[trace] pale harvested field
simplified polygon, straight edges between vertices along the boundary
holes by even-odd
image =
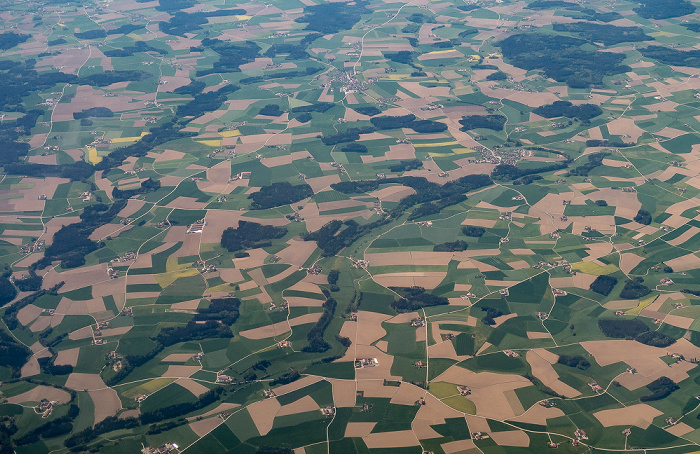
[[[681,422],[669,427],[664,430],[678,437],[681,437],[695,430],[690,426],[685,423]]]
[[[194,310],[198,308],[200,304],[201,300],[199,299],[195,299],[193,300],[192,300],[176,303],[170,305],[170,309],[173,310]]]
[[[266,435],[272,428],[275,416],[281,407],[276,398],[271,398],[256,402],[248,406],[247,409],[257,429],[261,436]]]
[[[685,232],[676,238],[666,242],[674,246],[678,246],[685,242],[689,240],[699,233],[700,233],[700,228],[693,226]]]
[[[312,397],[307,395],[287,405],[282,406],[278,411],[276,416],[283,416],[306,412],[315,411],[320,411],[320,407]]]
[[[303,265],[315,250],[317,246],[315,241],[305,241],[293,238],[286,243],[290,246],[275,254],[280,258],[282,263],[290,264],[298,267]]]
[[[203,232],[200,234],[202,237],[202,243],[219,243],[221,240],[221,234],[229,227],[238,227],[238,222],[243,214],[239,211],[208,210],[205,218],[207,222]]]
[[[389,186],[385,188],[374,191],[369,193],[370,197],[375,197],[383,201],[397,202],[407,196],[415,193],[414,189],[409,187],[398,185],[393,186]]]
[[[191,197],[179,196],[174,200],[166,205],[166,206],[170,208],[189,209],[204,209],[208,202],[199,202],[195,199]]]
[[[637,300],[614,300],[603,304],[606,309],[617,311],[618,310],[628,310],[638,306]]]
[[[243,281],[244,279],[240,270],[233,268],[224,268],[219,270],[219,274],[222,279],[227,282],[232,283],[237,283]]]
[[[382,380],[362,380],[357,382],[357,391],[362,391],[364,396],[368,398],[392,398],[400,387],[390,386],[384,386]]]
[[[623,362],[637,369],[638,374],[625,374],[617,379],[622,385],[631,390],[637,389],[662,376],[666,376],[679,383],[688,377],[687,371],[695,367],[695,364],[688,362],[682,362],[669,366],[659,358],[667,354],[667,349],[648,346],[632,340],[607,340],[603,341],[587,341],[580,344],[593,355],[599,365],[604,366],[618,362]],[[688,357],[697,357],[698,350],[687,348],[687,353],[692,354]],[[674,353],[678,349],[674,344]],[[687,345],[676,342],[680,345]]]
[[[573,278],[575,287],[583,289],[589,289],[590,285],[596,278],[596,276],[586,274],[582,273],[577,273]]]
[[[213,409],[207,412],[200,415],[205,418],[209,416],[217,414],[223,411],[226,411],[235,408],[240,407],[240,404],[232,403],[222,403]],[[188,420],[192,420],[198,417],[189,417]]]
[[[17,318],[19,322],[23,325],[27,325],[38,317],[42,313],[43,309],[37,306],[30,304],[21,309],[17,314]]]
[[[145,203],[145,201],[137,199],[129,199],[125,208],[120,211],[117,216],[125,218],[129,217],[135,213],[143,207]]]
[[[493,440],[499,445],[504,446],[508,446],[525,447],[529,446],[530,442],[529,437],[526,432],[518,430],[513,430],[511,431],[491,432],[490,435]]]
[[[382,379],[386,378],[391,379],[401,380],[401,376],[395,376],[391,374],[391,367],[393,363],[394,357],[383,352],[374,346],[362,345],[356,345],[356,354],[358,358],[376,358],[379,363],[377,366],[364,368],[356,370],[356,378],[359,380],[378,379]]]
[[[546,425],[548,419],[564,416],[564,412],[560,409],[555,407],[550,408],[546,408],[536,404],[535,404],[528,409],[526,409],[525,413],[512,419],[516,421],[534,424]]]
[[[410,324],[411,321],[420,315],[416,312],[407,312],[405,313],[401,313],[393,317],[387,321],[387,323],[400,324],[406,323]]]
[[[45,241],[47,246],[52,244],[54,234],[64,226],[75,223],[80,222],[80,218],[76,216],[71,216],[69,217],[55,217],[51,219],[45,224],[46,232],[41,236]]]
[[[401,387],[398,387],[397,391],[391,399],[390,403],[394,404],[403,405],[412,405],[420,398],[426,395],[427,391],[414,385],[410,383],[402,383]]]
[[[685,271],[700,268],[700,257],[693,254],[689,254],[684,256],[674,259],[666,261],[665,263],[670,266],[676,271]]]
[[[292,392],[306,387],[323,380],[322,378],[314,376],[306,376],[296,381],[276,388],[275,387],[275,392],[278,396]]]
[[[40,366],[38,360],[36,356],[32,356],[21,368],[20,373],[22,378],[27,377],[33,376],[39,374],[41,371]]]
[[[357,343],[363,345],[369,345],[380,339],[386,335],[386,330],[380,325],[385,321],[392,317],[388,315],[365,311],[358,311],[357,322]]]
[[[610,134],[615,135],[627,135],[632,136],[625,141],[637,142],[638,139],[645,131],[636,125],[633,119],[629,118],[617,118],[607,124],[608,130]]]
[[[493,319],[495,323],[492,327],[497,327],[509,319],[519,316],[518,315],[517,313],[510,313],[512,314],[501,315],[503,316],[496,317]]]
[[[90,326],[86,326],[82,328],[81,328],[70,333],[69,332],[68,338],[71,340],[79,340],[88,338],[92,337],[92,327]]]
[[[468,451],[476,448],[476,445],[472,439],[468,439],[466,440],[461,440],[444,443],[440,445],[443,450],[446,454],[465,453]]]
[[[166,357],[161,360],[163,362],[176,362],[183,363],[191,359],[194,354],[194,352],[192,353],[174,353],[170,354]]]
[[[354,407],[356,400],[356,384],[354,380],[329,379],[328,381],[332,384],[334,406],[338,407]]]
[[[474,432],[477,431],[484,433],[487,433],[491,431],[489,424],[488,426],[488,421],[484,418],[471,415],[465,415],[470,431]]]
[[[447,274],[446,272],[401,272],[397,273],[391,273],[373,276],[374,280],[379,284],[386,287],[391,286],[420,286],[428,289],[432,289],[438,286],[444,279]]]
[[[80,348],[74,348],[66,350],[59,351],[56,359],[54,362],[55,365],[65,365],[76,366],[77,364]]]
[[[98,390],[105,389],[106,386],[99,374],[74,373],[76,372],[70,374],[65,385],[66,387],[80,391],[81,390]]]
[[[451,341],[441,341],[438,343],[428,347],[428,354],[430,358],[446,358],[455,360],[459,361],[459,360],[471,357],[467,355],[462,356],[458,356]]]
[[[57,388],[41,385],[39,385],[29,391],[7,398],[7,403],[18,404],[33,402],[39,402],[43,399],[47,399],[51,401],[57,401],[62,404],[69,402],[71,398],[69,393],[63,390]]]
[[[476,406],[478,415],[490,418],[503,420],[517,416],[523,413],[522,407],[517,399],[514,400],[514,389],[531,386],[530,382],[523,377],[509,374],[499,374],[484,372],[479,374],[453,366],[434,380],[469,386],[473,389],[469,398]]]
[[[559,380],[559,376],[552,366],[551,358],[548,358],[549,355],[543,354],[544,349],[536,349],[526,352],[526,361],[531,365],[533,375],[545,384],[554,390],[558,393],[570,398],[580,395],[581,393],[577,390]]]
[[[399,251],[401,252],[373,253],[365,254],[365,260],[369,261],[370,266],[406,265],[447,265],[452,258],[453,253],[447,252],[435,252],[413,251]]]
[[[38,332],[42,331],[50,326],[53,316],[39,316],[35,322],[31,324],[30,329],[31,332]]]
[[[354,361],[355,357],[355,347],[352,346],[357,344],[358,327],[357,322],[349,321],[345,321],[343,325],[339,334],[340,336],[347,337],[351,340],[352,344],[351,347],[347,349],[342,357],[335,361],[338,362]]]
[[[309,282],[300,281],[288,289],[287,290],[303,291],[306,292],[318,294],[318,295],[322,295],[322,292],[319,286],[316,284]],[[326,280],[326,276],[323,276],[323,279]]]
[[[345,437],[365,437],[369,435],[374,427],[378,423],[374,422],[349,422],[346,427]]]
[[[269,255],[266,251],[261,248],[257,248],[246,251],[251,255],[249,257],[237,258],[231,259],[236,267],[236,268],[243,269],[259,267],[263,265],[265,260]]]
[[[404,430],[406,431],[387,432],[370,434],[363,439],[368,448],[372,449],[383,448],[399,448],[419,445],[419,442],[412,430]]]
[[[626,253],[620,254],[620,268],[624,273],[628,274],[633,269],[640,263],[644,260],[644,257],[635,254],[630,252],[631,253]]]
[[[328,175],[319,177],[309,178],[305,182],[310,185],[315,194],[325,189],[330,188],[330,185],[341,181],[339,175],[335,174],[336,175]]]
[[[240,332],[240,336],[252,339],[262,339],[276,336],[290,331],[290,326],[294,326],[316,322],[320,317],[322,313],[318,312],[303,315],[292,319],[253,329]]]
[[[201,369],[200,366],[173,365],[169,365],[167,371],[161,377],[173,377],[184,378],[189,377]]]
[[[202,437],[223,423],[222,419],[218,417],[211,417],[189,423],[189,427],[198,437]]]
[[[94,422],[95,424],[104,420],[105,418],[116,415],[117,412],[122,409],[121,402],[115,390],[111,389],[103,389],[99,390],[94,390],[88,391],[88,393],[95,404],[95,417]]]
[[[551,333],[545,332],[536,332],[528,331],[526,332],[528,339],[551,339],[552,337]]]
[[[637,404],[632,406],[616,409],[603,410],[592,414],[604,427],[621,426],[636,426],[645,429],[649,427],[655,417],[663,414],[662,412],[646,404]]]
[[[44,277],[44,281],[41,288],[49,288],[55,285],[59,282],[64,281],[65,283],[58,292],[63,293],[105,281],[110,280],[107,274],[107,263],[100,264],[73,269],[59,273],[53,267]]]
[[[90,300],[80,301],[73,301],[63,297],[56,308],[55,312],[60,314],[75,315],[84,315],[92,313],[97,313],[104,312],[106,309],[102,298],[94,298]]]

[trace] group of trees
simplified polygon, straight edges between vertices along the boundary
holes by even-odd
[[[498,181],[521,180],[536,174],[545,172],[566,169],[571,161],[568,159],[562,162],[556,162],[538,167],[530,168],[521,168],[511,164],[498,164],[491,173],[491,179]]]
[[[599,319],[598,324],[603,334],[611,338],[626,339],[633,339],[643,344],[661,348],[668,347],[677,341],[672,337],[657,331],[650,331],[648,326],[640,320],[636,319]]]
[[[98,163],[94,166],[94,170],[108,170],[121,165],[123,161],[130,157],[142,157],[157,147],[169,141],[187,137],[191,137],[194,133],[184,133],[179,131],[179,127],[173,122],[168,122],[161,125],[151,128],[148,133],[137,142],[133,144],[113,150]]]
[[[417,192],[402,199],[390,212],[388,217],[368,224],[361,225],[353,220],[344,221],[335,220],[328,223],[317,231],[306,234],[303,238],[308,241],[317,241],[318,245],[323,251],[323,256],[331,256],[336,254],[345,247],[351,244],[360,237],[400,216],[408,209],[417,204],[424,204],[409,215],[409,219],[415,219],[428,214],[438,212],[445,207],[466,200],[464,193],[493,184],[491,180],[487,175],[469,175],[442,185],[430,182],[422,177],[397,177],[380,180],[350,181],[331,184],[333,189],[346,194],[369,192],[376,190],[383,184],[398,183],[412,188]]]
[[[602,110],[599,106],[592,104],[586,104],[574,105],[568,101],[555,101],[554,103],[541,106],[533,110],[533,113],[548,118],[562,117],[577,118],[583,121],[591,119],[603,113]]]
[[[668,65],[692,67],[696,68],[700,67],[700,50],[681,50],[670,48],[663,46],[656,46],[652,45],[639,49],[640,53],[645,57],[654,59],[664,64]]]
[[[219,320],[209,319],[203,324],[198,323],[193,319],[184,326],[168,327],[162,328],[160,332],[154,339],[165,347],[181,342],[195,340],[201,340],[209,338],[232,338],[233,334],[228,326],[219,322]]]
[[[652,218],[652,217],[651,213],[645,210],[641,209],[639,209],[637,214],[634,218],[634,221],[640,224],[647,225],[651,224]]]
[[[73,113],[73,119],[83,119],[91,117],[110,118],[114,116],[114,112],[110,109],[106,107],[92,107],[94,108],[85,109],[79,112]]]
[[[281,110],[280,106],[276,104],[268,104],[259,110],[259,115],[279,117],[285,112]]]
[[[470,115],[462,117],[458,122],[463,126],[459,129],[462,131],[467,131],[478,128],[489,129],[497,131],[501,131],[506,123],[507,119],[505,116],[499,115],[491,115]]]
[[[416,133],[433,133],[445,131],[448,128],[446,124],[430,120],[418,120],[414,114],[410,114],[403,116],[389,116],[373,117],[369,120],[377,130],[383,130],[403,128],[413,129]]]
[[[160,181],[154,180],[149,177],[148,179],[143,181],[138,188],[122,190],[115,186],[112,191],[112,197],[115,199],[128,199],[136,195],[145,194],[153,192],[158,190],[161,186]]]
[[[686,0],[665,0],[661,1],[657,0],[636,0],[640,5],[632,10],[645,19],[654,19],[659,20],[683,16],[695,12],[695,6],[690,2]]]
[[[294,185],[288,182],[276,182],[268,186],[264,186],[257,192],[252,193],[248,198],[252,199],[251,208],[255,210],[271,208],[292,204],[313,196],[313,191],[311,187],[305,183]]]
[[[16,374],[26,362],[32,354],[31,350],[19,342],[13,337],[9,335],[4,331],[0,330],[0,366],[7,367],[13,370]]]
[[[324,135],[321,139],[324,144],[330,146],[335,145],[340,143],[351,142],[355,141],[360,139],[360,134],[368,134],[373,132],[376,130],[370,126],[366,126],[361,128],[350,128],[345,131],[340,132],[335,134],[326,136]]]
[[[617,278],[607,275],[599,275],[589,286],[590,290],[605,296],[608,296],[618,282]]]
[[[336,300],[333,298],[328,298],[323,304],[323,313],[312,329],[307,334],[307,338],[309,345],[303,348],[303,352],[316,353],[321,353],[331,349],[330,345],[326,342],[323,336],[334,315],[337,304]]]
[[[588,50],[582,46],[589,42],[583,39],[544,33],[522,33],[512,35],[496,44],[501,47],[504,56],[513,65],[526,70],[542,70],[545,76],[567,84],[573,88],[584,88],[601,85],[604,77],[626,72],[631,69],[622,63],[626,55],[594,50]]]
[[[269,225],[262,225],[258,223],[240,220],[237,228],[230,227],[224,230],[221,240],[221,246],[231,252],[235,252],[244,249],[250,249],[267,246],[271,244],[269,240],[281,238],[287,233],[287,229],[283,227],[277,227]]]
[[[86,206],[80,216],[80,222],[64,226],[55,233],[52,244],[45,249],[44,255],[35,265],[37,269],[42,269],[59,259],[63,268],[75,268],[85,264],[85,256],[99,248],[99,244],[89,239],[92,232],[100,226],[112,221],[126,205],[127,200],[116,200],[111,206],[102,203]]]
[[[625,285],[620,293],[620,298],[625,299],[637,299],[647,295],[652,291],[645,285],[643,285],[643,279],[640,277],[636,277],[626,281]]]
[[[48,422],[44,423],[28,432],[21,437],[14,440],[16,445],[21,446],[37,442],[42,438],[52,438],[70,433],[73,429],[73,422],[80,412],[78,405],[70,404],[67,414],[63,416],[54,419]]]
[[[323,34],[335,34],[342,30],[349,30],[361,19],[361,15],[371,13],[371,10],[366,8],[367,3],[364,1],[357,1],[350,4],[344,3],[327,3],[304,7],[304,16],[295,19],[295,22],[307,24],[304,30],[309,30],[319,32]]]
[[[504,315],[502,311],[496,308],[490,307],[482,307],[481,310],[486,313],[481,320],[486,326],[491,326],[495,324],[494,318]]]
[[[217,10],[206,12],[201,11],[188,13],[181,11],[177,11],[169,20],[158,22],[159,30],[164,33],[170,35],[180,36],[184,37],[186,33],[195,33],[202,28],[200,27],[207,23],[209,17],[218,17],[240,15],[244,15],[247,13],[242,9],[227,9],[225,10]]]
[[[483,227],[471,226],[464,226],[461,230],[462,234],[469,237],[481,237],[485,233],[485,229]]]
[[[600,152],[588,155],[588,162],[571,169],[568,172],[570,176],[588,176],[590,171],[597,167],[601,166],[604,158],[609,154]]]
[[[642,396],[639,401],[646,402],[653,401],[662,399],[670,395],[671,393],[680,388],[673,380],[665,376],[662,376],[645,386],[653,393],[650,395]]]
[[[126,46],[120,49],[104,50],[104,55],[108,57],[129,57],[141,52],[153,52],[158,54],[163,55],[167,54],[167,50],[161,48],[157,48],[152,46],[144,41],[136,41],[133,46]]]
[[[607,24],[599,24],[588,22],[577,22],[575,23],[561,23],[553,24],[553,29],[556,31],[575,34],[591,42],[601,42],[607,46],[619,44],[625,42],[639,42],[649,40],[653,40],[653,38],[645,33],[641,28],[636,26],[630,27],[615,26]]]
[[[86,444],[97,439],[100,435],[118,430],[131,429],[135,428],[141,425],[151,424],[181,416],[204,408],[219,400],[224,390],[220,386],[203,394],[194,402],[188,402],[176,404],[160,408],[150,412],[143,413],[138,417],[130,417],[122,418],[115,416],[108,417],[98,423],[72,435],[64,441],[64,445],[72,451],[75,452],[87,450]]]
[[[412,170],[420,168],[423,166],[423,162],[418,159],[412,159],[410,160],[400,160],[398,164],[394,164],[390,165],[389,170],[392,172],[398,173]]]
[[[434,295],[426,292],[424,288],[419,286],[413,286],[411,287],[388,287],[393,291],[400,295],[399,299],[392,302],[391,305],[397,312],[409,312],[421,309],[421,308],[449,304],[448,298]]]
[[[467,250],[468,246],[468,243],[462,240],[458,240],[453,242],[447,242],[435,245],[433,248],[433,252],[459,252]]]
[[[225,297],[212,299],[209,306],[205,308],[198,308],[194,318],[195,321],[208,321],[213,320],[220,321],[222,324],[230,326],[236,322],[239,316],[239,310],[241,302],[238,298],[232,297]]]
[[[570,367],[574,367],[579,369],[584,370],[588,369],[591,365],[589,361],[583,357],[579,355],[560,355],[557,362],[560,364]]]
[[[240,65],[252,62],[258,57],[261,49],[256,43],[251,41],[239,42],[234,43],[217,39],[206,38],[201,41],[201,48],[208,48],[219,55],[219,60],[213,63],[212,69],[199,69],[196,74],[199,78],[200,77],[217,73],[240,72]]]

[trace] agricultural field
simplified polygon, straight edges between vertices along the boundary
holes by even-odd
[[[6,0],[0,4],[0,383],[0,454],[134,453],[365,454],[475,454],[563,452],[700,453],[700,12],[697,0],[465,0],[247,1],[193,0]]]

